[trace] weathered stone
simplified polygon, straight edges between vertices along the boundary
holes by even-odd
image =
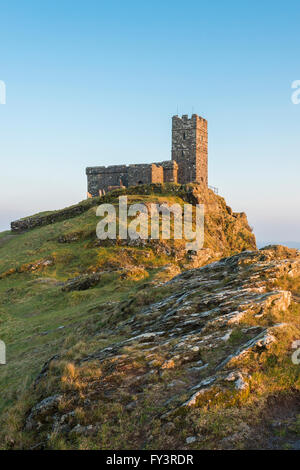
[[[62,395],[57,394],[52,396],[51,396],[44,399],[32,408],[30,413],[26,421],[25,428],[26,430],[30,430],[35,427],[39,427],[38,423],[42,420],[48,415],[53,414],[62,400]]]
[[[68,219],[84,213],[96,204],[98,200],[90,199],[79,204],[74,205],[61,210],[55,211],[45,214],[39,214],[21,219],[11,222],[11,230],[18,233],[33,229],[40,226],[49,225],[58,221]]]
[[[62,291],[66,292],[75,291],[86,290],[97,285],[99,282],[101,278],[101,274],[99,273],[92,273],[94,274],[89,274],[78,276],[65,282],[62,288]]]
[[[190,120],[186,114],[181,117],[173,116],[172,121],[172,160],[176,161],[178,165],[178,181],[180,184],[184,184],[192,182],[202,182],[206,185],[208,184],[207,173],[207,147],[208,143],[207,132],[207,121],[203,118],[195,114],[193,114]]]
[[[93,425],[83,426],[79,424],[78,424],[69,432],[78,435],[82,435],[86,436],[95,434],[99,429],[99,426],[97,425]]]
[[[185,114],[181,118],[177,116],[173,116],[172,121],[172,160],[157,163],[145,164],[122,165],[90,167],[86,168],[86,172],[88,183],[88,197],[93,197],[98,196],[104,192],[119,188],[152,183],[176,183],[185,184],[195,182],[202,183],[207,187],[208,182],[207,147],[208,142],[207,135],[207,121],[194,113],[190,119]]]
[[[186,442],[187,444],[191,444],[195,442],[197,439],[195,436],[191,436],[186,438]]]
[[[293,264],[293,275],[300,275],[300,253],[294,253],[291,259],[289,253],[275,249],[243,252],[203,267],[180,273],[165,284],[164,297],[145,305],[135,305],[132,298],[128,304],[139,308],[111,329],[106,330],[107,335],[116,335],[116,341],[78,360],[78,367],[97,360],[103,371],[101,385],[108,400],[116,400],[125,393],[131,397],[125,410],[129,412],[141,405],[146,392],[161,387],[161,394],[157,394],[162,419],[166,419],[183,406],[188,408],[213,401],[217,394],[242,394],[249,390],[250,377],[260,366],[260,355],[273,354],[273,348],[289,323],[280,323],[282,314],[290,307],[290,296],[288,291],[278,290],[277,279],[288,274]],[[37,429],[43,421],[40,415],[34,422]],[[77,428],[78,433],[90,432],[82,426]],[[250,353],[254,358],[250,368],[248,357]],[[59,423],[75,426],[66,419]],[[256,316],[263,311],[267,319]],[[51,413],[58,413],[54,405]],[[116,306],[116,313],[122,315],[123,310],[118,311]]]

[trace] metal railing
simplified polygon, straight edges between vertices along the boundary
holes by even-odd
[[[208,188],[212,190],[214,193],[218,195],[219,193],[219,192],[218,188],[210,185],[208,185]]]

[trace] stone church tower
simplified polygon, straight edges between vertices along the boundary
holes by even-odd
[[[208,183],[208,146],[207,121],[194,113],[190,119],[187,115],[183,115],[180,119],[177,115],[172,117],[172,160],[178,164],[178,184],[184,184],[194,182],[203,182],[206,186]]]
[[[207,121],[203,118],[193,113],[190,119],[187,114],[180,117],[176,115],[172,119],[172,160],[143,164],[119,165],[87,167],[86,171],[88,186],[88,197],[93,197],[101,195],[108,191],[123,187],[136,186],[140,184],[150,184],[177,183],[181,184],[196,183],[203,183],[206,187],[208,184],[208,171],[207,164],[208,160],[207,135]]]

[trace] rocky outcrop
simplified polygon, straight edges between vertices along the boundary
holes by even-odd
[[[99,396],[108,404],[135,393],[135,400],[127,403],[126,412],[131,413],[151,390],[155,391],[160,420],[166,421],[184,409],[190,409],[224,392],[228,396],[248,393],[253,371],[259,370],[259,359],[262,353],[269,354],[281,335],[289,328],[289,324],[281,320],[291,305],[291,292],[276,288],[276,280],[284,276],[293,278],[300,275],[300,255],[298,251],[277,247],[268,247],[260,251],[247,251],[200,268],[190,270],[176,276],[162,286],[165,294],[162,298],[136,310],[131,316],[123,318],[119,311],[119,322],[101,330],[102,337],[115,335],[116,340],[89,355],[80,358],[77,363],[79,370],[97,364],[102,370],[101,382],[93,380],[86,386],[85,394],[89,401],[89,410],[98,404]],[[29,417],[30,424],[38,411],[45,408],[43,402],[31,410]],[[73,391],[66,399],[75,407],[79,399]],[[92,432],[92,428],[81,429],[74,421],[72,431],[86,433]],[[46,423],[59,431],[57,411],[54,418]],[[187,438],[191,444],[195,439]]]
[[[16,268],[12,268],[5,272],[0,274],[0,279],[3,279],[9,276],[17,273],[21,273],[38,271],[53,265],[54,263],[53,259],[43,259],[30,263],[23,264]]]
[[[64,284],[63,282],[62,290],[63,292],[67,292],[76,291],[86,290],[97,285],[99,282],[101,278],[101,273],[94,273],[90,274],[87,274],[78,276],[74,278],[67,280]]]
[[[189,250],[187,253],[185,240],[167,240],[161,239],[157,240],[149,238],[147,239],[137,239],[95,240],[95,246],[102,246],[113,245],[135,247],[151,248],[156,255],[163,254],[178,261],[183,269],[187,269],[199,267],[226,256],[246,250],[252,250],[256,249],[256,240],[251,228],[248,223],[247,218],[245,213],[234,213],[231,208],[227,206],[225,200],[203,185],[199,184],[187,185],[176,185],[146,185],[139,187],[127,188],[126,194],[148,195],[147,193],[161,196],[165,196],[165,200],[160,202],[161,206],[175,203],[170,201],[170,197],[176,196],[180,198],[182,202],[194,205],[201,204],[204,206],[204,215],[205,219],[204,232],[204,246],[197,251]],[[149,211],[149,203],[147,199],[144,202]],[[116,195],[122,194],[119,191]],[[112,197],[112,192],[109,197]]]
[[[55,394],[57,395],[47,397],[37,404],[32,408],[30,413],[26,420],[25,430],[29,431],[34,428],[38,428],[42,426],[41,422],[48,416],[52,414],[57,410],[58,406],[62,399],[61,395]]]
[[[118,196],[125,195],[147,196],[151,195],[162,196],[166,198],[164,202],[168,204],[170,197],[178,197],[184,202],[194,205],[203,203],[205,212],[205,236],[204,249],[193,255],[192,265],[189,260],[189,266],[199,266],[212,260],[248,249],[256,249],[255,237],[244,213],[235,213],[226,204],[225,200],[204,185],[198,184],[183,185],[173,184],[150,184],[116,190],[104,196],[92,198],[70,207],[60,210],[39,214],[12,222],[11,227],[12,232],[19,233],[36,228],[75,217],[102,203],[116,203]],[[121,240],[122,244],[132,246],[140,244],[152,246],[156,250],[162,250],[171,255],[175,253],[179,259],[185,255],[184,248],[162,240]],[[59,235],[58,243],[70,243],[78,241],[82,234],[75,232]],[[95,228],[98,223],[95,216]],[[115,239],[114,243],[121,243]],[[150,203],[145,199],[146,205]]]

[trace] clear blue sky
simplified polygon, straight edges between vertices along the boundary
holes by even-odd
[[[259,240],[300,240],[299,202],[300,144],[300,106],[291,103],[291,83],[300,78],[299,46],[300,42],[300,1],[229,1],[136,1],[68,0],[54,1],[11,0],[0,4],[1,23],[0,34],[0,79],[5,81],[7,88],[7,105],[0,105],[1,196],[0,203],[0,231],[8,228],[10,220],[44,210],[60,208],[86,198],[85,166],[156,161],[170,158],[171,116],[177,112],[184,114],[195,112],[207,118],[209,125],[209,183],[217,187],[234,210],[246,212]]]

